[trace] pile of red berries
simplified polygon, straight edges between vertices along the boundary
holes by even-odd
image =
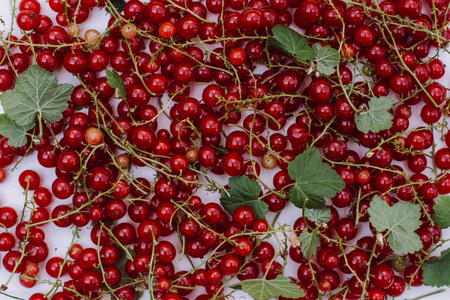
[[[448,99],[446,87],[438,81],[445,75],[445,65],[434,52],[444,51],[450,38],[448,0],[377,0],[352,1],[330,0],[209,0],[200,3],[190,0],[48,0],[20,0],[13,20],[24,34],[19,38],[10,34],[0,39],[0,91],[14,90],[15,80],[33,64],[51,72],[64,70],[78,78],[61,120],[52,123],[38,119],[39,126],[29,131],[26,145],[12,148],[4,136],[0,141],[0,166],[4,168],[35,154],[42,167],[55,169],[56,178],[49,189],[41,185],[40,175],[31,169],[21,173],[18,181],[26,192],[32,192],[21,213],[8,206],[0,206],[0,249],[5,270],[21,275],[17,278],[25,288],[48,283],[49,294],[34,293],[29,300],[98,299],[105,295],[120,300],[138,299],[141,292],[148,290],[154,299],[223,299],[230,296],[232,282],[261,278],[271,280],[284,273],[286,265],[296,265],[297,273],[292,279],[306,294],[298,299],[362,299],[379,300],[400,296],[408,286],[423,286],[422,268],[435,248],[443,245],[441,229],[432,219],[436,197],[450,193],[450,136],[447,132]],[[327,202],[332,218],[319,226],[302,216],[293,223],[280,226],[279,213],[289,206],[289,189],[295,184],[288,171],[289,163],[311,146],[320,149],[323,158],[343,179],[346,187]],[[402,200],[421,205],[422,226],[416,231],[424,247],[413,254],[394,253],[386,239],[370,223],[369,235],[358,234],[369,222],[368,207],[376,194],[391,206]],[[276,24],[298,27],[310,44],[318,42],[338,50],[341,58],[336,72],[329,77],[269,44],[268,38]],[[267,218],[256,218],[254,209],[244,204],[230,213],[217,203],[229,177],[248,176],[264,187],[259,199],[269,206]],[[360,132],[354,119],[373,97],[396,98],[391,128],[377,132]],[[82,229],[90,232],[90,240],[74,239],[65,257],[53,256],[45,239],[47,222],[63,228]],[[320,244],[316,255],[306,255],[293,235],[319,228]],[[103,32],[82,27],[90,15],[106,9],[111,16]],[[175,258],[185,256],[192,264],[192,270],[179,270]],[[154,170],[155,178],[134,176],[137,169]],[[41,14],[41,5],[49,5],[55,18]],[[261,167],[274,176],[272,182],[264,182]],[[206,189],[215,196],[200,197]],[[412,127],[410,121],[413,114],[419,116]],[[0,182],[8,175],[0,168]],[[9,280],[0,287],[6,293]],[[439,138],[445,146],[437,148]],[[116,84],[110,79],[116,73]]]

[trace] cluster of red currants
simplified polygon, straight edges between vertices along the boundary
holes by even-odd
[[[123,9],[107,0],[49,0],[48,5],[56,14],[55,25],[50,17],[41,14],[41,3],[36,0],[20,0],[15,21],[24,34],[20,39],[9,34],[0,50],[0,82],[0,92],[13,89],[16,78],[33,63],[50,72],[63,69],[79,78],[60,121],[52,123],[44,122],[41,136],[36,125],[24,147],[11,147],[7,138],[0,139],[0,167],[8,167],[18,157],[37,152],[37,158],[42,167],[55,169],[56,178],[50,189],[41,186],[39,174],[31,170],[22,172],[18,181],[25,191],[33,191],[33,198],[24,206],[30,214],[29,220],[18,222],[18,213],[9,207],[0,207],[0,224],[7,229],[15,227],[15,234],[8,231],[0,233],[0,251],[4,251],[3,265],[10,273],[20,273],[20,283],[29,289],[39,282],[39,265],[44,263],[47,275],[61,283],[61,289],[46,296],[36,292],[29,300],[96,299],[109,292],[115,299],[134,300],[141,289],[150,289],[154,299],[170,300],[191,299],[188,295],[197,287],[205,287],[196,300],[224,298],[230,276],[239,280],[260,278],[273,279],[284,272],[284,262],[299,264],[295,282],[307,294],[299,299],[317,300],[320,294],[336,299],[361,299],[380,300],[400,296],[408,286],[422,286],[422,265],[430,259],[430,250],[441,241],[441,230],[432,220],[434,201],[438,195],[450,193],[450,135],[446,133],[447,90],[438,80],[444,76],[445,66],[439,58],[429,57],[433,47],[440,49],[450,40],[448,0],[428,0],[429,13],[423,13],[421,0],[348,1],[290,0],[207,0],[201,3],[190,0],[114,1],[124,4]],[[288,231],[270,225],[265,219],[256,219],[252,207],[241,206],[229,215],[219,204],[201,199],[196,193],[205,186],[218,194],[225,190],[218,175],[247,176],[260,182],[266,189],[260,196],[271,212],[280,213],[288,204],[288,193],[294,182],[288,173],[288,163],[311,146],[321,148],[324,158],[345,181],[346,187],[329,201],[331,220],[319,227],[320,245],[317,255],[308,258],[296,244],[279,251],[265,238]],[[356,238],[361,227],[369,221],[368,209],[375,194],[391,205],[403,200],[421,204],[423,225],[416,231],[424,245],[420,252],[398,257],[371,225],[372,234]],[[275,24],[304,28],[308,41],[331,46],[339,51],[342,60],[335,74],[326,76],[311,72],[311,66],[287,56],[267,42]],[[394,94],[399,100],[392,112],[392,128],[376,133],[358,131],[355,118],[373,97],[382,97]],[[73,242],[66,258],[50,256],[43,225],[51,222],[60,227],[87,228],[91,222],[89,247]],[[103,34],[90,28],[81,38],[81,27],[93,10],[107,7],[111,16]],[[183,255],[200,262],[190,270],[177,270],[174,260],[180,248]],[[293,232],[313,231],[317,225],[301,216],[293,225]],[[134,167],[150,168],[158,174],[154,180],[133,176]],[[120,74],[124,90],[114,87],[104,70]],[[419,110],[423,127],[410,128],[410,119],[414,110]],[[271,183],[264,183],[260,176],[261,169],[276,169]],[[435,132],[441,133],[447,147],[435,150]],[[202,84],[201,99],[194,97],[194,88]],[[433,178],[425,174],[430,163],[433,159]],[[167,239],[175,233],[181,242],[177,245]],[[67,202],[55,205],[53,197]],[[1,169],[0,182],[7,175]]]

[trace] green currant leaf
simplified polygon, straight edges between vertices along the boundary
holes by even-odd
[[[8,145],[15,147],[20,147],[24,146],[27,142],[27,131],[31,130],[35,126],[35,122],[24,126],[20,126],[16,124],[5,114],[0,114],[0,134],[8,138]]]
[[[435,199],[436,204],[434,206],[434,214],[432,217],[436,224],[443,229],[450,227],[450,196],[444,195],[440,195]]]
[[[115,265],[121,272],[123,274],[120,282],[123,284],[129,284],[134,281],[125,271],[126,269],[126,264],[129,259],[129,258],[124,249],[120,247],[118,247],[121,255],[119,260]],[[127,248],[128,253],[132,256],[130,257],[135,257],[136,254],[134,250]]]
[[[305,209],[304,213],[306,218],[310,221],[315,223],[318,227],[321,223],[326,223],[330,221],[331,217],[331,211],[328,207],[324,209]]]
[[[369,217],[370,222],[378,232],[388,231],[387,241],[392,249],[404,253],[414,253],[422,248],[422,243],[420,237],[415,231],[420,227],[422,223],[420,220],[421,214],[419,205],[406,202],[399,202],[390,207],[386,201],[384,201],[378,196],[374,196],[368,209]]]
[[[315,43],[312,47],[315,53],[316,66],[316,70],[322,74],[328,76],[335,73],[335,69],[338,65],[340,61],[340,57],[339,52],[335,49],[328,45],[323,47],[320,43]]]
[[[301,251],[305,257],[309,258],[315,254],[319,245],[320,245],[320,239],[317,233],[318,231],[318,227],[317,227],[311,232],[310,232],[306,229],[302,231],[298,238],[301,243]]]
[[[355,120],[357,128],[360,131],[367,134],[370,131],[374,133],[377,133],[383,130],[391,128],[393,123],[392,121],[394,117],[391,113],[387,112],[395,105],[395,100],[390,98],[384,97],[373,97],[368,103],[368,107],[364,104],[361,106],[355,116]]]
[[[423,276],[424,284],[428,286],[439,287],[446,286],[450,286],[450,248],[441,252],[440,256],[432,259],[423,265]]]
[[[0,100],[6,114],[12,120],[18,125],[29,125],[35,123],[36,114],[40,115],[42,119],[51,123],[59,121],[63,118],[62,112],[67,108],[67,101],[69,100],[74,87],[69,84],[58,84],[57,78],[48,71],[36,65],[31,66],[19,76],[15,85],[15,91],[8,90],[0,95]]]
[[[272,30],[274,36],[269,36],[268,40],[270,44],[282,51],[302,61],[308,61],[312,62],[315,57],[315,53],[313,49],[308,45],[307,39],[302,36],[297,32],[287,26],[278,24],[274,26]]]
[[[236,284],[229,286],[234,289],[241,290],[249,294],[253,299],[258,300],[263,300],[278,297],[280,296],[288,298],[295,298],[304,297],[305,295],[304,291],[297,285],[291,282],[291,278],[278,275],[275,279],[269,280],[264,278],[260,279],[252,279],[244,280]]]
[[[306,208],[325,208],[325,201],[324,197],[333,197],[337,193],[341,191],[345,186],[343,179],[327,164],[323,162],[319,152],[316,148],[311,148],[298,155],[295,159],[288,164],[288,172],[291,178],[295,181],[295,185],[289,189],[289,198],[291,202],[299,208],[303,208],[303,204],[306,200]]]
[[[111,3],[114,8],[116,9],[119,14],[123,12],[124,8],[126,3],[125,0],[110,0]],[[115,15],[116,13],[113,9],[108,6],[106,8],[106,12],[112,15]]]
[[[246,205],[252,208],[255,212],[256,218],[265,219],[268,212],[268,204],[260,200],[259,196],[261,192],[261,187],[257,181],[246,176],[237,176],[231,177],[229,179],[228,185],[230,189],[228,190],[229,196],[223,191],[220,201],[225,210],[231,214],[233,213],[235,209],[241,206]]]
[[[105,71],[107,80],[107,83],[113,88],[117,89],[118,93],[118,94],[122,99],[126,99],[126,90],[125,85],[123,80],[117,72],[113,70],[106,69]]]

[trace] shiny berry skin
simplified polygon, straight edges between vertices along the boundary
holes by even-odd
[[[240,48],[235,48],[230,52],[229,57],[229,59],[232,64],[238,66],[238,65],[242,65],[245,62],[246,58],[246,53],[244,49]]]
[[[237,176],[242,175],[242,174],[244,170],[244,161],[243,156],[235,152],[230,152],[226,154],[225,154],[222,160],[222,167],[226,174],[230,176]]]
[[[262,219],[256,219],[253,224],[252,227],[253,231],[258,232],[259,232],[263,233],[268,231],[269,227],[269,225],[266,220]]]
[[[149,126],[145,125],[138,125],[132,130],[131,135],[131,140],[134,145],[140,149],[144,150],[148,150],[149,149],[153,146],[156,139],[156,136],[154,132]]]
[[[313,263],[311,263],[311,268],[308,263],[303,263],[299,265],[297,272],[297,276],[299,280],[308,284],[312,283],[314,280],[315,274],[318,274],[318,267]]]
[[[169,201],[176,195],[177,191],[177,187],[174,181],[166,178],[161,178],[156,181],[154,188],[155,195],[162,199],[162,200]]]
[[[412,83],[410,76],[404,73],[396,73],[390,78],[389,83],[390,88],[395,92],[399,94],[405,94],[411,89]]]
[[[136,231],[134,227],[134,226],[129,223],[120,223],[115,226],[113,230],[113,233],[118,242],[119,242],[123,245],[128,245],[133,244],[135,243],[137,238]]]
[[[317,256],[317,261],[320,266],[325,269],[331,270],[337,268],[339,264],[339,258],[337,252],[332,249],[328,247],[323,247],[318,251]]]
[[[169,84],[167,77],[163,75],[159,74],[154,74],[149,76],[146,80],[146,84],[148,88],[152,93],[156,95],[160,95],[167,91]]]
[[[86,248],[81,252],[79,256],[78,261],[81,267],[86,270],[95,268],[99,264],[99,260],[97,250],[93,248]]]
[[[15,77],[12,72],[6,69],[1,69],[0,72],[0,91],[3,92],[8,90],[12,88],[15,81]]]
[[[85,130],[79,126],[75,126],[69,125],[67,129],[64,132],[64,137],[68,147],[72,149],[75,149],[80,148],[84,139]]]
[[[310,97],[315,101],[319,103],[324,103],[331,99],[332,93],[332,86],[330,82],[326,79],[322,77],[313,80],[310,84],[309,89]]]
[[[402,277],[396,276],[395,275],[393,284],[388,288],[387,287],[386,292],[389,296],[394,297],[398,297],[401,295],[402,295],[406,288],[406,284],[407,285],[405,281]]]
[[[67,44],[69,40],[69,36],[65,29],[59,26],[53,26],[45,33],[44,38],[44,42],[48,44],[53,45]]]
[[[59,257],[51,257],[47,262],[45,267],[48,275],[54,278],[58,278],[61,274],[61,276],[66,275],[68,267],[67,263],[65,263],[63,258]]]
[[[346,240],[350,240],[356,237],[358,229],[359,228],[355,227],[355,222],[349,218],[344,218],[340,219],[336,226],[336,231],[338,235],[342,238]]]
[[[204,118],[200,120],[199,126],[199,130],[204,136],[209,137],[213,137],[219,135],[222,130],[223,125],[222,123],[217,116],[213,115],[209,115]]]
[[[176,31],[176,27],[172,22],[168,21],[166,21],[160,25],[158,29],[158,33],[161,38],[167,39],[171,38],[175,35]]]
[[[38,263],[44,261],[47,257],[49,253],[48,245],[44,242],[37,244],[32,242],[28,242],[25,247],[26,253],[27,251],[26,259],[31,262]]]
[[[417,17],[420,13],[422,9],[422,5],[421,1],[417,0],[401,0],[397,3],[397,7],[399,14],[403,17],[407,17],[412,19]]]
[[[200,33],[200,23],[198,19],[194,17],[190,16],[185,16],[187,17],[182,17],[177,23],[176,29],[177,35],[186,40],[192,39]]]
[[[83,291],[88,292],[92,292],[97,291],[100,287],[102,282],[102,278],[100,273],[94,270],[88,270],[84,272],[83,272],[78,280],[79,283],[83,290]]]
[[[210,225],[214,225],[218,223],[220,219],[223,212],[222,207],[216,203],[208,203],[203,206],[200,212],[201,217],[202,215],[202,220],[206,222],[206,223]]]
[[[125,215],[127,211],[126,205],[124,201],[117,199],[111,199],[106,203],[105,210],[106,215],[113,220],[118,220],[125,216]]]
[[[0,208],[0,223],[2,226],[6,228],[10,228],[16,224],[18,217],[16,212],[13,208],[6,206],[4,206]]]
[[[429,60],[428,65],[427,65],[430,71],[430,78],[433,79],[438,79],[444,76],[445,72],[445,67],[443,63],[440,59],[434,59],[430,61]]]
[[[175,259],[176,253],[175,247],[170,242],[166,241],[161,241],[156,245],[155,250],[156,255],[157,253],[158,261],[165,263],[169,263],[173,261]]]
[[[240,259],[237,255],[233,254],[228,254],[224,256],[223,256],[220,263],[220,270],[226,275],[235,275],[239,271],[241,267],[241,263]]]
[[[423,272],[422,268],[419,267],[415,265],[411,265],[405,269],[404,276],[406,283],[411,285],[412,286],[416,287],[424,285],[423,284],[423,275],[422,277]]]
[[[260,29],[264,24],[264,17],[261,11],[259,10],[250,8],[250,9],[245,10],[241,13],[240,20],[240,24],[244,31],[256,31]]]
[[[301,1],[299,6],[295,12],[294,17],[295,24],[301,28],[305,28],[311,24],[316,23],[320,19],[321,15],[321,6],[319,2],[315,0],[308,0],[306,1]]]
[[[276,85],[279,90],[284,93],[288,94],[292,94],[298,91],[299,88],[303,80],[304,76],[304,75],[297,71],[290,70],[286,70],[276,76]]]
[[[244,205],[245,206],[241,206],[236,209],[235,210],[232,215],[233,221],[237,223],[241,228],[249,227],[252,225],[255,219],[255,214],[252,208]]]
[[[334,290],[339,287],[340,281],[340,276],[336,271],[332,270],[324,270],[318,274],[319,289],[322,291]]]
[[[443,103],[447,95],[447,91],[443,85],[437,82],[434,82],[426,86],[426,90],[428,93],[428,95],[422,94],[422,98],[425,103],[432,105],[439,105]]]
[[[264,241],[263,241],[255,248],[252,254],[256,261],[258,262],[262,262],[266,259],[272,259],[275,253],[274,247],[269,243]]]
[[[107,190],[111,187],[112,183],[112,175],[110,171],[108,169],[104,167],[99,166],[94,168],[90,171],[89,177],[88,175],[87,180],[88,185],[92,190],[96,191],[103,192]]]
[[[370,272],[371,280],[374,286],[381,289],[386,289],[390,287],[394,282],[394,274],[392,269],[388,266],[384,264],[380,264],[372,268]]]
[[[24,189],[30,190],[34,190],[38,188],[40,184],[40,178],[39,174],[32,170],[25,170],[20,174],[19,179],[19,183],[22,187]]]
[[[15,246],[16,242],[15,238],[11,233],[7,232],[2,232],[4,233],[0,233],[0,251],[3,252],[10,251]]]
[[[12,273],[13,271],[16,273],[21,273],[24,271],[25,267],[25,260],[21,260],[19,263],[19,260],[22,254],[18,251],[16,250],[12,250],[10,251],[4,255],[2,263],[3,263],[3,267],[9,272]]]
[[[39,2],[35,0],[23,0],[19,2],[19,11],[22,11],[27,10],[35,12],[37,14],[39,14],[41,11],[41,6]]]
[[[29,10],[22,10],[17,14],[16,18],[17,24],[19,28],[25,31],[29,31],[33,30],[38,26],[39,20],[38,15],[36,12]]]

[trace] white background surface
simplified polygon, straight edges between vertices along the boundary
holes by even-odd
[[[36,159],[36,151],[31,156],[23,160],[15,171],[11,173],[8,167],[7,178],[0,186],[0,206],[12,206],[17,211],[22,211],[24,200],[23,190],[18,183],[18,177],[21,171],[28,169],[36,170],[41,176],[41,185],[51,189],[51,185],[55,177],[53,169],[46,169],[40,166]],[[50,223],[43,227],[50,250],[49,258],[53,256],[59,256],[64,257],[72,238],[72,228],[59,228]],[[44,284],[37,286],[30,290],[23,287],[19,284],[18,275],[15,275],[6,293],[26,300],[32,293],[39,292],[46,293],[52,287]],[[105,11],[97,11],[92,13],[88,21],[81,25],[84,30],[95,28],[101,32],[106,28],[108,18]],[[301,216],[301,211],[291,204],[288,208],[284,209],[279,219],[280,223],[292,225],[297,218]],[[6,23],[6,27],[0,25],[4,38],[9,31],[11,19],[10,13],[11,9],[7,0],[0,0],[0,14]],[[411,299],[436,290],[435,288],[419,287],[405,292],[399,299]],[[65,72],[55,72],[60,82],[67,82],[76,85],[78,80]],[[89,230],[84,230],[83,239],[77,241],[85,247],[93,247],[89,237]],[[290,260],[285,274],[295,277],[298,264]],[[44,0],[39,0],[42,4],[42,13],[54,18],[55,14]],[[425,299],[442,300],[450,300],[450,290],[444,293],[431,296]],[[6,282],[10,274],[0,265],[0,284]],[[137,176],[143,176],[150,179],[154,176],[147,170],[135,170]],[[263,170],[262,178],[270,182],[275,171]],[[60,204],[71,204],[71,199],[63,200],[54,199],[50,208]],[[177,272],[183,267],[189,268],[186,262],[177,262],[178,257],[174,262]],[[209,195],[203,194],[204,201],[218,201],[218,195]],[[45,264],[41,262],[39,278],[46,279]],[[236,299],[251,299],[245,293],[235,294]],[[448,75],[440,81],[448,87]],[[366,228],[360,231],[359,236],[363,236],[369,230]],[[274,218],[274,213],[269,213],[268,218],[270,222]],[[20,32],[16,29],[13,33],[20,38]],[[420,110],[415,108],[416,120]],[[450,234],[444,231],[444,237],[449,238]],[[450,65],[450,60],[447,56],[446,62]],[[4,253],[0,253],[0,259],[3,259]],[[187,298],[194,299],[193,293]],[[0,295],[0,300],[8,297]],[[226,177],[222,176],[221,180],[226,180]],[[175,242],[175,236],[170,238]],[[197,94],[202,91],[197,89]],[[149,298],[145,296],[141,299]]]

